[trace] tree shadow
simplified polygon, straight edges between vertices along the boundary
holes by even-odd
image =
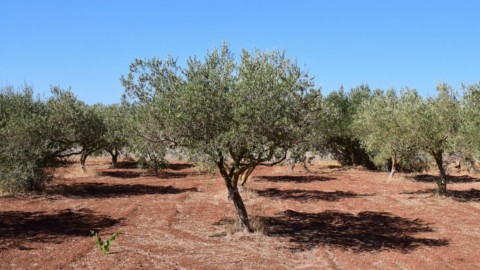
[[[464,176],[448,176],[449,182],[450,183],[463,183],[480,182],[480,178],[476,178],[466,175],[462,175]],[[428,174],[422,174],[420,175],[416,175],[412,177],[408,177],[410,178],[415,180],[415,181],[427,183],[435,183],[439,178],[439,176],[432,175]]]
[[[460,190],[452,190],[448,191],[448,194],[455,200],[461,202],[480,202],[480,190],[474,189],[473,188],[469,190],[458,191]]]
[[[426,194],[435,195],[436,193],[436,189],[429,189],[431,188],[427,189],[413,191],[403,192],[399,194],[410,195],[422,195]]]
[[[127,179],[133,178],[137,178],[141,176],[141,173],[136,171],[124,170],[105,170],[101,172],[101,176],[106,176],[118,178]]]
[[[157,173],[156,176],[163,179],[173,179],[184,178],[188,176],[188,174],[187,173],[173,172],[163,171],[161,171]]]
[[[115,168],[120,169],[134,169],[138,168],[138,163],[135,161],[122,161],[117,163],[115,167]]]
[[[308,175],[302,176],[282,175],[280,176],[262,176],[258,178],[262,181],[275,182],[288,182],[305,183],[309,183],[319,181],[329,181],[337,179],[335,178],[322,176]]]
[[[70,209],[62,210],[54,213],[36,212],[28,212],[10,211],[0,212],[0,250],[16,249],[25,250],[32,249],[26,246],[31,242],[54,243],[60,243],[68,240],[68,238],[80,236],[85,237],[90,236],[90,230],[98,231],[110,227],[117,225],[121,220],[112,218],[108,216],[95,214],[93,211],[84,208],[74,211]]]
[[[448,245],[449,241],[445,239],[437,239],[414,237],[414,234],[419,233],[434,232],[433,228],[419,219],[412,220],[396,216],[386,212],[361,212],[356,215],[348,213],[333,211],[326,211],[318,213],[306,213],[287,210],[274,217],[265,217],[267,236],[287,238],[291,244],[289,248],[294,251],[301,251],[310,250],[320,245],[335,247],[356,252],[368,252],[386,250],[394,250],[404,252],[409,252],[421,246],[435,247]]]
[[[350,192],[338,191],[331,192],[327,192],[315,190],[301,190],[297,189],[293,190],[281,190],[273,188],[263,190],[253,190],[260,196],[279,199],[291,199],[300,201],[304,202],[320,200],[329,201],[331,202],[338,201],[345,198],[354,198],[367,196],[371,196],[371,194],[358,194]]]
[[[188,169],[194,167],[194,165],[187,163],[171,163],[169,164],[168,165],[168,169],[170,169],[176,171]]]
[[[159,171],[158,173],[150,172],[148,173],[131,170],[117,169],[106,169],[108,170],[104,170],[99,174],[102,176],[107,176],[117,178],[125,179],[129,179],[136,178],[144,176],[152,176],[157,177],[163,179],[175,179],[187,177],[189,175],[186,173],[173,172],[163,171]]]
[[[101,183],[80,183],[76,184],[66,185],[65,184],[54,186],[49,190],[47,190],[47,193],[53,195],[62,195],[68,197],[95,198],[108,198],[119,197],[134,196],[154,194],[177,194],[185,192],[197,192],[198,188],[188,188],[186,189],[176,188],[172,186],[154,186],[138,184],[116,184],[112,185]]]
[[[456,201],[461,202],[480,202],[480,190],[474,189],[472,188],[468,190],[447,190],[446,198],[447,197],[449,197]],[[436,189],[424,189],[426,190],[421,190],[409,192],[405,192],[401,194],[412,195],[419,195],[428,194],[435,195],[436,193]]]

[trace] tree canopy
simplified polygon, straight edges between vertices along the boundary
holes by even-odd
[[[370,98],[361,103],[355,116],[352,126],[355,133],[378,167],[391,166],[391,172],[390,177],[392,177],[397,170],[399,165],[408,166],[411,159],[417,154],[418,150],[417,144],[415,140],[416,135],[411,132],[415,125],[412,121],[412,116],[415,115],[414,109],[419,107],[421,103],[421,98],[415,90],[405,89],[401,91],[399,96],[395,90],[392,89],[387,91],[378,91]]]
[[[242,51],[238,64],[228,46],[224,45],[221,49],[215,48],[208,52],[203,61],[195,57],[188,58],[186,67],[182,68],[172,58],[162,61],[157,59],[145,60],[136,60],[130,67],[130,73],[122,81],[128,95],[133,103],[152,108],[152,112],[163,127],[163,140],[171,141],[191,154],[215,164],[224,180],[229,194],[235,206],[243,229],[250,231],[247,213],[237,187],[240,176],[248,170],[260,165],[270,165],[284,160],[288,151],[299,139],[301,123],[309,111],[309,100],[321,97],[308,74],[299,67],[296,62],[287,58],[284,52]]]
[[[373,93],[367,85],[362,85],[352,89],[347,94],[344,90],[343,87],[337,91],[333,91],[323,100],[322,113],[322,121],[318,121],[316,129],[318,133],[322,133],[321,140],[317,143],[317,147],[323,154],[329,154],[343,165],[355,166],[360,165],[370,169],[375,167],[366,151],[362,146],[358,137],[353,129],[353,125],[354,118],[362,102],[369,99]]]

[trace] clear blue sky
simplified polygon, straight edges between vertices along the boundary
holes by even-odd
[[[120,76],[127,73],[129,64],[136,58],[177,56],[182,64],[190,55],[202,56],[208,48],[221,45],[226,39],[238,56],[241,49],[286,49],[289,56],[296,59],[316,77],[316,83],[327,93],[343,84],[347,89],[366,82],[373,88],[400,88],[406,86],[417,88],[423,95],[434,95],[437,82],[444,81],[457,88],[463,83],[471,84],[480,81],[480,1],[453,0],[449,1],[408,0],[252,1],[90,1],[83,0],[40,1],[2,0],[0,4],[0,86],[30,84],[39,93],[49,93],[50,84],[72,88],[79,98],[91,104],[101,102],[108,104],[118,102],[124,90],[119,81]]]

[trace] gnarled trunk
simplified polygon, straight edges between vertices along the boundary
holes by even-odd
[[[436,180],[436,183],[438,187],[437,192],[438,195],[442,196],[446,195],[447,191],[447,187],[448,179],[445,170],[443,166],[443,151],[435,151],[431,153],[434,158],[436,163],[439,170],[439,174],[440,178]]]

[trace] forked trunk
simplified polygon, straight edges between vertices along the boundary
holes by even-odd
[[[223,156],[219,150],[219,160],[217,161],[217,165],[224,180],[228,191],[228,196],[233,202],[239,219],[240,229],[247,232],[253,232],[253,230],[251,229],[246,209],[237,187],[239,178],[242,172],[240,171],[235,172],[235,167],[232,167],[228,173],[225,167]]]
[[[438,187],[437,192],[438,195],[442,196],[446,195],[447,191],[447,187],[448,179],[445,170],[443,166],[443,155],[442,151],[437,151],[439,152],[433,152],[432,154],[439,170],[439,174],[440,178],[436,180],[436,183]]]
[[[116,147],[114,148],[108,148],[104,150],[109,153],[111,156],[112,163],[112,167],[116,168],[118,160],[119,152]]]

